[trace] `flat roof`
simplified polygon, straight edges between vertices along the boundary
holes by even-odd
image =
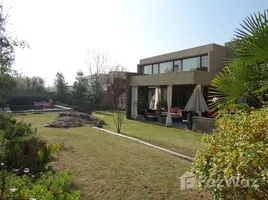
[[[177,59],[191,57],[208,53],[209,51],[213,51],[215,49],[214,47],[222,48],[226,48],[227,47],[218,44],[212,43],[210,44],[208,44],[190,48],[177,51],[163,54],[158,55],[141,59],[139,64],[141,65],[167,61]]]

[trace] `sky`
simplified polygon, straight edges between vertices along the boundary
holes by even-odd
[[[236,28],[240,28],[240,24],[245,17],[258,11],[262,12],[268,8],[268,0],[22,0],[2,0],[5,11],[9,12],[8,29],[10,35],[27,41],[30,47],[25,49],[16,49],[16,61],[13,67],[28,76],[40,76],[44,78],[47,85],[53,85],[53,81],[58,71],[63,73],[68,84],[72,85],[78,70],[83,70],[85,74],[90,74],[86,62],[89,52],[95,51],[104,52],[108,54],[113,63],[119,64],[125,67],[130,71],[135,72],[140,59],[211,43],[223,45],[232,39]]]

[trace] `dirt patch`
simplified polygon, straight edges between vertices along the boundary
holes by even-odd
[[[57,120],[49,123],[45,125],[45,127],[58,128],[68,128],[85,126],[86,125],[91,124],[98,127],[102,127],[102,126],[98,121],[92,120],[92,118],[87,113],[73,112],[62,112],[60,113],[59,114]]]

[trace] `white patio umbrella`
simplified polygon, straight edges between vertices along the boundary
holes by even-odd
[[[201,115],[201,111],[202,112],[208,111],[208,108],[202,93],[201,90],[201,85],[197,85],[194,90],[184,110],[189,111],[194,111]]]
[[[155,89],[155,97],[154,104],[155,102],[154,107],[154,109],[157,109],[158,100],[159,102],[161,99],[161,89],[158,85]]]

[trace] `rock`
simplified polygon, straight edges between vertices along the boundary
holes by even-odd
[[[88,113],[73,112],[60,112],[59,115],[59,117],[63,117],[64,116],[69,117],[73,117],[81,119],[84,119],[90,121],[92,120],[90,116],[91,115],[86,114]]]
[[[49,123],[45,125],[45,127],[58,128],[65,128],[78,127],[85,126],[85,125],[93,123],[90,116],[89,115],[85,113],[73,112],[63,112],[59,113],[57,120]]]
[[[98,123],[94,123],[93,126],[100,128],[104,128],[102,127],[104,126]]]
[[[103,128],[103,126],[105,123],[100,120],[101,121],[93,121],[92,125],[99,128]]]

